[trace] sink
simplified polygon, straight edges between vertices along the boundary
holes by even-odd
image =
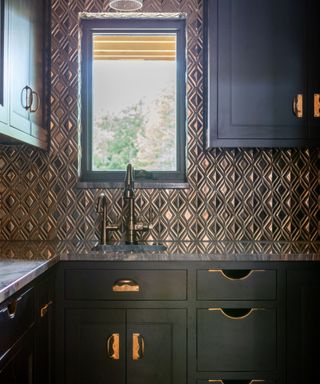
[[[142,243],[134,244],[116,243],[114,244],[99,244],[93,247],[92,249],[93,251],[108,252],[138,252],[136,253],[142,252],[163,251],[167,249],[163,244],[150,244]]]

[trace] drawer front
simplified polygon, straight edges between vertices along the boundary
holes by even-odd
[[[197,298],[201,300],[272,300],[276,299],[276,290],[277,284],[276,277],[277,275],[275,270],[225,270],[214,269],[210,270],[197,270]]]
[[[276,368],[276,353],[277,349],[276,340],[276,309],[252,308],[231,309],[225,308],[197,309],[197,333],[198,371],[269,371]]]
[[[0,358],[34,323],[34,292],[32,287],[29,290],[17,295],[11,300],[7,301],[5,304],[0,306]]]
[[[276,384],[275,381],[267,379],[228,379],[222,380],[224,379],[209,379],[207,380],[199,380],[198,379],[197,384],[230,384]]]
[[[69,300],[170,300],[183,300],[187,299],[186,280],[187,275],[185,270],[66,270],[64,278],[65,280],[65,298]]]

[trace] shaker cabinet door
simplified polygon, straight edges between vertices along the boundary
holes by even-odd
[[[320,318],[320,289],[319,270],[317,271],[288,271],[287,278],[287,384],[301,384],[320,383],[319,358],[320,332],[319,320]]]
[[[128,309],[127,314],[128,323],[127,326],[127,343],[128,347],[127,356],[127,384],[139,384],[143,383],[164,384],[186,384],[186,311],[183,309]]]
[[[9,60],[10,84],[9,88],[10,100],[10,126],[26,133],[30,135],[30,128],[29,113],[26,108],[31,99],[31,90],[29,84],[29,70],[30,66],[29,59],[29,49],[31,25],[31,9],[28,2],[24,0],[13,0],[9,2]]]
[[[104,384],[108,383],[117,384],[125,384],[125,310],[117,309],[101,309],[94,308],[90,309],[67,309],[65,322],[65,384],[86,384],[90,383],[99,384]]]
[[[308,67],[309,29],[307,16],[309,6],[308,1],[296,0],[206,0],[205,5],[205,12],[208,55],[206,72],[208,76],[207,121],[207,147],[280,147],[300,146],[309,143],[310,135],[308,124],[310,118],[308,108]]]

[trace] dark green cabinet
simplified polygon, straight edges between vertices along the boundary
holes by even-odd
[[[49,11],[50,1],[34,0],[13,0],[4,2],[4,22],[3,26],[4,46],[4,61],[3,70],[5,82],[3,84],[3,103],[0,107],[0,121],[4,122],[0,126],[0,142],[10,142],[21,141],[45,149],[48,145],[48,130],[47,126],[48,118],[48,80],[47,82],[49,63]]]
[[[126,345],[125,310],[121,309],[102,309],[93,308],[89,309],[66,309],[65,328],[66,337],[65,348],[65,371],[66,383],[73,383],[86,384],[88,383],[103,384],[110,380],[115,384],[125,383]]]
[[[53,359],[54,345],[54,303],[55,299],[54,286],[55,273],[51,273],[50,275],[46,276],[39,281],[36,286],[37,302],[36,310],[37,324],[35,335],[35,354],[36,358],[35,363],[35,383],[40,384],[44,383],[49,384],[53,383],[54,373]]]
[[[34,351],[33,338],[29,336],[19,343],[19,344],[11,355],[11,357],[2,367],[0,363],[0,384],[33,384],[34,356]]]
[[[287,274],[287,384],[299,384],[320,383],[319,361],[318,354],[320,342],[320,271],[318,267],[317,271],[313,270],[289,270]]]
[[[186,384],[186,373],[186,309],[127,309],[127,343],[128,347],[127,358],[127,384],[139,384],[144,383],[165,384]]]
[[[315,56],[310,44],[313,40],[314,50],[316,45],[313,34],[317,22],[310,8],[316,7],[316,0],[206,0],[205,11],[206,99],[205,111],[206,119],[206,147],[290,147],[320,144],[320,118],[314,118],[314,106],[313,99],[314,93],[320,92],[315,76],[319,76]]]
[[[186,315],[184,310],[171,309],[167,310],[157,309],[102,309],[95,308],[87,309],[73,309],[66,309],[65,328],[66,342],[65,361],[66,383],[106,383],[109,379],[115,384],[138,384],[146,382],[151,382],[155,384],[185,384],[186,380]]]

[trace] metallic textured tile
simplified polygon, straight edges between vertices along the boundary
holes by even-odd
[[[142,12],[183,12],[187,14],[188,41],[188,76],[187,87],[188,109],[188,178],[190,190],[149,190],[137,191],[137,213],[140,218],[149,219],[151,209],[155,228],[145,237],[149,239],[177,240],[258,241],[308,242],[320,240],[320,184],[320,155],[318,149],[215,149],[203,152],[203,29],[202,0],[145,0]],[[95,239],[99,234],[96,207],[97,196],[103,191],[76,189],[79,153],[78,110],[78,13],[83,12],[109,12],[108,0],[53,0],[52,10],[51,81],[51,145],[49,153],[25,146],[0,146],[0,240],[49,239]],[[108,190],[109,220],[114,221],[121,216],[123,205],[121,190]],[[186,251],[192,252],[193,245],[182,244]],[[244,245],[243,252],[252,252],[252,246]],[[121,233],[115,233],[115,239],[121,239]]]

